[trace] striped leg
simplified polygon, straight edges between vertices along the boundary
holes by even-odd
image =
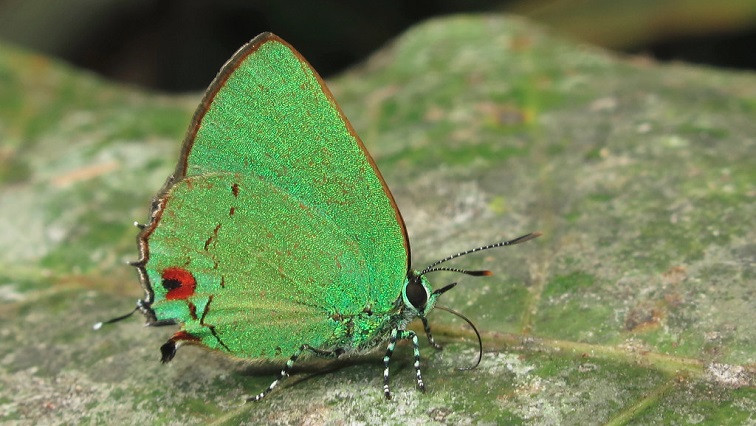
[[[247,398],[246,401],[259,401],[275,388],[281,380],[289,376],[289,372],[298,358],[305,350],[309,350],[320,356],[336,356],[340,355],[340,351],[325,351],[314,348],[304,343],[290,358],[286,363],[283,369],[279,373],[277,378],[261,393],[252,397]]]
[[[414,365],[416,372],[416,380],[419,390],[423,391],[425,390],[420,368],[420,358],[419,345],[417,336],[413,331],[405,330],[400,330],[394,329],[391,333],[389,342],[386,353],[383,359],[384,363],[384,394],[387,399],[391,399],[391,395],[388,382],[389,382],[389,362],[394,350],[397,340],[404,339],[412,339],[414,356]]]
[[[414,365],[416,372],[416,381],[418,389],[423,392],[425,391],[424,383],[422,377],[420,366],[420,354],[418,338],[415,332],[409,330],[405,330],[401,332],[399,337],[403,339],[411,339],[413,346],[414,361]]]
[[[428,321],[426,317],[421,317],[421,318],[427,338],[432,347],[436,349],[437,350],[442,350],[443,346],[435,342],[435,341],[431,333],[430,327]]]
[[[389,381],[389,364],[390,358],[393,353],[396,343],[398,331],[397,329],[393,329],[391,333],[389,342],[386,353],[383,359],[384,365],[384,372],[383,376],[384,380],[384,394],[386,398],[390,400],[391,398],[388,381]]]

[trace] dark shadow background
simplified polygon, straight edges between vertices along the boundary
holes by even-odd
[[[261,31],[274,31],[293,45],[326,77],[358,62],[413,24],[431,17],[457,13],[503,12],[523,15],[572,38],[624,52],[647,55],[662,60],[678,60],[723,67],[753,70],[756,66],[756,1],[746,0],[577,0],[461,1],[427,0],[371,2],[343,2],[329,0],[254,1],[228,0],[0,0],[0,39],[53,56],[119,81],[168,92],[203,90],[229,55]]]

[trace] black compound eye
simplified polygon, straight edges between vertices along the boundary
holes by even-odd
[[[423,285],[421,284],[419,279],[411,279],[407,286],[405,291],[407,299],[412,305],[414,307],[419,310],[423,309],[427,301],[428,296],[426,291]]]

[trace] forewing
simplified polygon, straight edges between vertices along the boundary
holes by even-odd
[[[368,285],[379,305],[375,309],[387,308],[399,295],[409,265],[409,250],[404,223],[391,195],[374,163],[322,80],[304,59],[289,44],[267,32],[256,38],[237,52],[223,68],[209,89],[194,118],[185,141],[182,156],[173,183],[184,177],[220,172],[254,176],[275,186],[285,193],[326,217],[356,244],[367,265],[367,277],[354,279],[353,285]],[[321,244],[331,244],[321,237]],[[326,264],[331,259],[318,259]]]

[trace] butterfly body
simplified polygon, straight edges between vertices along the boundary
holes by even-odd
[[[456,284],[433,290],[424,273],[445,268],[411,270],[407,232],[398,208],[374,162],[321,79],[296,50],[273,34],[263,33],[244,46],[224,65],[199,105],[186,136],[177,168],[153,201],[150,220],[137,237],[141,258],[135,262],[146,296],[136,304],[150,325],[180,325],[180,329],[161,348],[163,363],[171,360],[182,343],[196,344],[247,359],[286,362],[277,379],[253,400],[260,400],[286,375],[299,356],[306,352],[329,357],[372,349],[388,340],[384,364],[384,395],[390,398],[388,363],[397,340],[413,341],[417,387],[423,389],[417,335],[405,328],[414,318],[421,318],[434,347],[425,316],[434,308],[437,297]],[[520,243],[539,235],[529,234],[520,238],[469,251]],[[486,275],[488,271],[459,271],[475,275]],[[461,253],[439,261],[435,265],[466,253]]]

